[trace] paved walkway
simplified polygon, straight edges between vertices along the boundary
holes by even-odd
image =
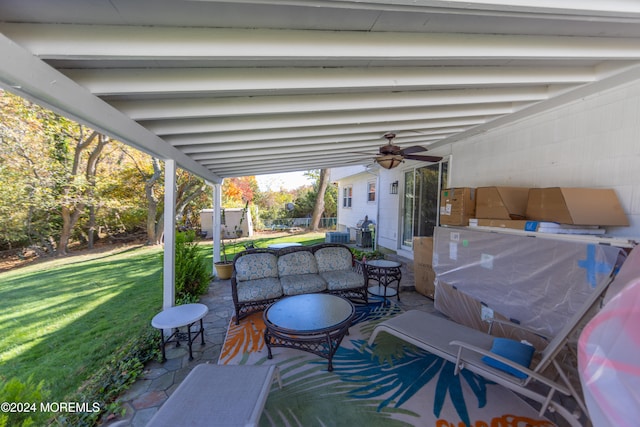
[[[208,293],[202,297],[200,302],[209,306],[209,312],[203,320],[205,332],[205,346],[200,345],[199,340],[193,344],[194,361],[189,361],[188,349],[186,345],[177,348],[170,343],[166,348],[167,361],[163,364],[155,361],[148,363],[142,376],[120,399],[126,411],[124,417],[108,421],[102,425],[112,427],[144,427],[159,408],[183,380],[193,367],[202,363],[217,363],[230,319],[234,314],[230,280],[216,280],[211,283]],[[416,309],[434,312],[433,301],[415,292],[412,260],[398,259],[403,262],[400,299],[400,304],[405,310]]]

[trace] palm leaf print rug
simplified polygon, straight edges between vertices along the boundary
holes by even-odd
[[[367,341],[377,323],[400,313],[401,309],[393,304],[386,306],[376,303],[356,307],[356,317],[333,359],[333,372],[327,371],[327,360],[303,351],[285,348],[273,348],[273,359],[268,360],[263,335],[265,329],[261,312],[249,316],[237,325],[231,320],[218,364],[278,364],[284,388],[272,387],[259,426],[392,426],[467,427],[512,426],[548,427],[554,425],[545,419],[513,393],[466,370],[455,376],[453,364],[382,332],[373,346],[368,346]]]

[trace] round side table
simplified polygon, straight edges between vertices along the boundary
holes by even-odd
[[[368,287],[368,292],[374,295],[383,297],[385,306],[388,302],[387,297],[392,296],[396,296],[398,301],[400,300],[399,295],[399,286],[402,275],[401,272],[401,263],[394,261],[379,259],[368,261],[362,265],[367,269],[369,280],[377,282],[377,285]],[[397,287],[394,289],[388,286],[395,283]]]
[[[205,304],[194,303],[167,308],[153,317],[151,323],[154,328],[160,329],[161,333],[161,340],[162,360],[166,362],[165,345],[170,342],[176,342],[176,347],[180,347],[180,340],[186,339],[188,343],[190,360],[193,360],[192,347],[193,342],[200,334],[201,340],[201,344],[205,345],[204,336],[203,318],[208,312],[208,308]],[[191,328],[198,320],[200,323],[200,330],[192,332]],[[175,331],[165,340],[164,329]],[[180,333],[178,328],[187,326],[187,334]]]

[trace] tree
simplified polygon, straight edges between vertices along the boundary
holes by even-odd
[[[151,162],[154,171],[149,175],[145,176],[145,194],[147,202],[146,230],[147,236],[147,245],[155,245],[160,243],[162,232],[159,228],[157,211],[158,209],[159,200],[154,187],[158,181],[162,176],[162,170],[159,159],[152,157]],[[144,176],[143,172],[140,173]]]
[[[101,234],[116,238],[121,234],[130,234],[146,228],[150,244],[160,243],[163,230],[163,169],[160,161],[65,118],[10,93],[0,90],[0,200],[0,249],[31,246],[42,254],[42,247],[50,253],[66,254],[73,240],[86,241],[90,248]],[[179,169],[177,179],[177,213],[187,223],[196,218],[200,209],[211,205],[204,181]],[[241,183],[242,193],[258,188],[254,179]]]
[[[327,169],[321,169],[318,182],[318,188],[317,193],[316,200],[313,212],[310,226],[313,231],[317,231],[319,228],[320,219],[324,211],[325,206],[325,202],[324,198],[325,194],[329,181],[330,171]]]
[[[88,136],[84,136],[88,130],[80,124],[77,136],[70,133],[66,133],[64,128],[73,129],[73,126],[69,126],[66,119],[60,118],[61,126],[55,126],[57,133],[53,136],[58,139],[63,137],[63,142],[55,146],[61,152],[60,163],[65,167],[64,180],[62,187],[60,203],[60,210],[63,223],[57,250],[58,255],[67,255],[69,242],[73,229],[81,215],[85,214],[85,207],[91,203],[94,195],[97,165],[105,145],[109,142],[109,138],[102,135],[95,131],[91,131]],[[76,138],[74,149],[68,151],[67,138]],[[72,153],[72,159],[69,165],[67,155]]]
[[[252,202],[260,190],[255,176],[245,176],[243,177],[234,177],[224,179],[222,186],[223,207],[244,207],[247,201]]]
[[[127,149],[123,149],[133,161],[140,175],[144,181],[144,189],[147,206],[146,223],[147,245],[161,244],[164,231],[164,213],[162,199],[164,195],[164,185],[158,185],[162,180],[164,173],[162,165],[159,159],[146,155],[141,158],[136,158]],[[205,205],[210,205],[210,200],[206,196],[202,201],[197,199],[204,194],[207,187],[204,180],[178,168],[177,177],[176,200],[176,216],[185,218],[185,214],[196,201],[195,206],[188,216],[192,216]]]
[[[48,117],[47,112],[36,105],[26,101],[19,97],[0,90],[0,182],[2,182],[0,193],[0,242],[6,247],[10,247],[14,244],[24,246],[37,244],[53,248],[51,236],[57,235],[58,227],[57,221],[53,217],[57,206],[55,194],[55,169],[48,156],[49,148],[48,141],[43,131],[42,121]]]

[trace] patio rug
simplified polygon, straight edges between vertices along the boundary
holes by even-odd
[[[401,309],[394,305],[387,307],[375,303],[367,306],[356,306],[357,313],[348,335],[343,340],[333,360],[334,372],[327,372],[327,360],[303,351],[285,348],[273,348],[273,359],[269,360],[263,337],[264,325],[261,311],[242,320],[238,326],[231,320],[218,364],[278,364],[283,382],[282,390],[275,383],[271,390],[259,426],[377,426],[482,427],[497,426],[501,427],[554,426],[551,422],[539,416],[536,411],[510,391],[465,370],[455,376],[453,364],[385,333],[379,335],[373,348],[366,344],[376,323],[400,313]]]

